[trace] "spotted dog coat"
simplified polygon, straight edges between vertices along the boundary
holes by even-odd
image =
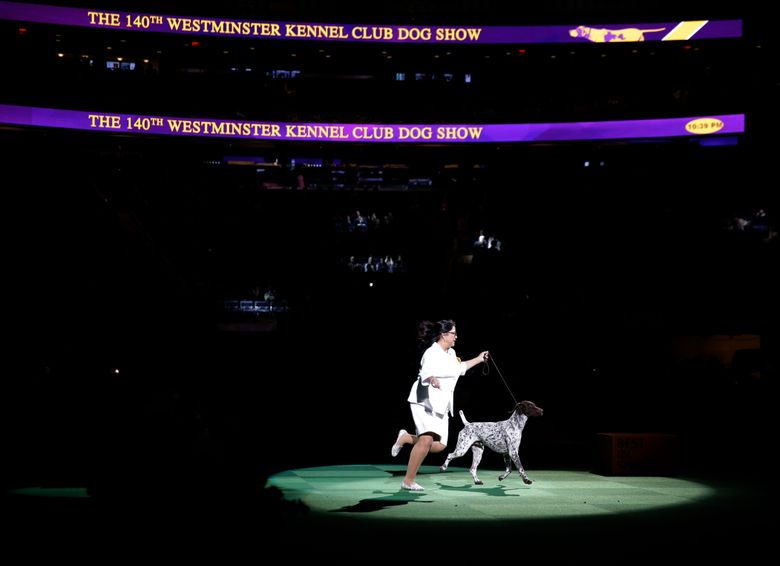
[[[477,468],[481,460],[485,446],[503,455],[506,467],[504,472],[498,478],[500,482],[510,474],[513,462],[525,484],[532,484],[525,471],[520,461],[518,452],[524,427],[529,416],[539,416],[543,415],[543,410],[530,401],[522,401],[516,405],[514,412],[509,419],[497,422],[480,422],[470,423],[466,419],[462,411],[458,411],[465,426],[459,433],[455,450],[448,455],[440,470],[445,471],[452,459],[463,456],[470,447],[472,451],[472,463],[470,471],[475,483],[480,486],[484,483],[477,477]]]

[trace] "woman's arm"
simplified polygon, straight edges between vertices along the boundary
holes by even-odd
[[[477,356],[473,358],[461,363],[465,365],[467,371],[479,363],[486,362],[489,356],[489,351],[483,351]],[[423,383],[428,383],[432,386],[438,388],[439,386],[439,377],[431,376],[427,378],[423,378]]]
[[[467,370],[471,368],[480,363],[486,362],[489,356],[489,351],[484,351],[475,357],[464,362],[467,366]]]

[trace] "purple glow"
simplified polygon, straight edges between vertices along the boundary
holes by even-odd
[[[742,20],[713,20],[619,24],[593,26],[580,23],[562,26],[446,26],[343,24],[294,22],[279,22],[149,14],[85,8],[71,8],[0,1],[0,19],[96,28],[201,35],[216,35],[267,39],[404,43],[483,44],[590,42],[605,43],[643,41],[662,41],[742,37]]]
[[[0,105],[0,123],[24,126],[39,126],[126,134],[128,133],[293,141],[349,142],[438,143],[481,143],[558,141],[678,137],[685,136],[700,137],[715,134],[731,134],[744,132],[744,114],[738,114],[664,119],[530,124],[344,124],[273,122],[183,118],[98,112],[88,112],[5,105]]]

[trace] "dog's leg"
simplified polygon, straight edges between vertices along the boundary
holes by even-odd
[[[508,453],[504,453],[503,456],[505,464],[505,472],[498,477],[499,481],[503,481],[511,472],[512,466],[512,460]]]
[[[518,452],[511,452],[511,458],[515,465],[524,483],[529,485],[533,483],[533,482],[527,475],[521,463]]]
[[[440,471],[445,472],[452,459],[460,457],[464,455],[474,441],[474,440],[467,432],[464,436],[465,427],[458,436],[455,450],[446,457],[445,462],[440,466]]]
[[[446,471],[450,462],[455,456],[455,452],[451,452],[446,458],[444,462],[440,467],[440,471],[442,472]]]
[[[483,482],[478,478],[477,474],[477,470],[478,466],[481,461],[484,450],[482,443],[478,442],[473,444],[471,448],[472,452],[472,464],[470,470],[473,480],[476,485],[483,485]]]

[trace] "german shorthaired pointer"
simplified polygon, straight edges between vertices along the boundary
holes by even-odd
[[[530,401],[522,401],[516,405],[514,412],[509,419],[498,422],[479,422],[471,423],[467,421],[462,411],[458,411],[465,426],[458,435],[456,447],[454,451],[448,455],[440,470],[445,471],[452,459],[463,456],[470,447],[472,451],[472,463],[470,471],[476,485],[484,485],[477,475],[477,468],[481,460],[485,446],[503,455],[506,467],[504,472],[498,478],[500,482],[510,474],[513,462],[525,484],[531,484],[532,480],[528,478],[520,461],[518,452],[524,427],[529,416],[539,416],[543,415],[543,410]]]

